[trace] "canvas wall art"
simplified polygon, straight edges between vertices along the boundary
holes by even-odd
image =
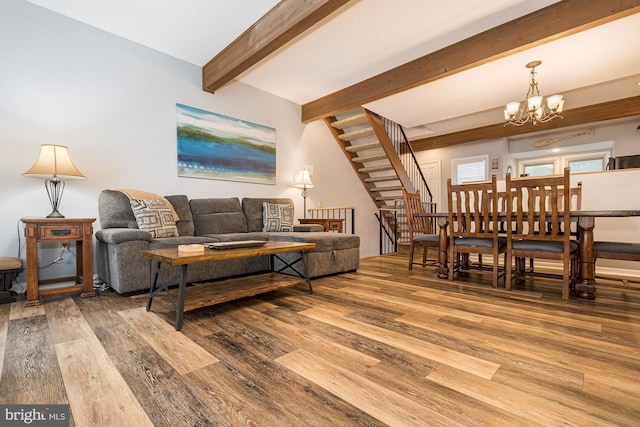
[[[183,105],[176,103],[177,117],[177,154],[178,176],[266,184],[275,184],[276,174],[276,152],[275,129],[273,128]]]

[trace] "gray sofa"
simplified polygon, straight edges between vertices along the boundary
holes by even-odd
[[[263,202],[286,204],[293,204],[290,198],[245,198],[241,201],[237,198],[210,198],[189,200],[186,195],[165,196],[180,218],[176,223],[179,237],[152,238],[150,232],[139,229],[128,197],[118,190],[103,190],[99,196],[98,205],[100,229],[95,235],[97,242],[96,254],[97,272],[100,278],[118,293],[124,294],[146,290],[150,287],[151,267],[150,262],[140,256],[141,250],[171,247],[184,244],[224,241],[253,240],[269,240],[311,242],[316,244],[316,250],[307,255],[307,273],[311,278],[356,270],[359,266],[359,236],[347,234],[320,231],[323,227],[315,225],[297,225],[292,232],[263,232]],[[198,282],[261,272],[269,270],[269,257],[259,257],[194,264],[189,267],[187,282]],[[169,280],[177,284],[179,268],[162,265],[160,280]],[[283,254],[283,258],[289,262],[295,258],[296,254]],[[276,269],[283,266],[275,264]]]

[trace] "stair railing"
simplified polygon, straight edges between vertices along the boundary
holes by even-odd
[[[416,190],[420,192],[422,201],[432,206],[434,213],[436,208],[432,203],[433,197],[415,156],[402,127],[397,123],[381,116],[379,116],[404,167],[408,175]]]
[[[381,116],[377,115],[381,122],[413,186],[420,194],[426,212],[436,212],[437,206],[433,201],[433,197],[404,131],[401,126],[393,121]],[[380,246],[381,254],[388,253],[387,251],[397,252],[399,242],[408,240],[407,220],[403,200],[399,199],[395,204],[394,214],[390,216],[389,209],[385,212],[380,211],[378,217],[380,224]],[[436,228],[434,218],[431,225],[434,231]]]

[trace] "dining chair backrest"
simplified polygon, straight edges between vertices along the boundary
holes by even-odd
[[[498,233],[498,216],[499,208],[496,178],[494,175],[490,181],[477,182],[458,184],[452,184],[451,179],[447,180],[448,192],[448,206],[450,234],[452,238],[461,237],[492,237]]]
[[[569,168],[565,168],[563,175],[517,178],[511,179],[509,173],[506,178],[506,187],[511,197],[511,201],[507,205],[507,217],[512,220],[507,222],[507,230],[509,238],[517,240],[566,241],[567,246],[569,243],[570,233],[564,233],[564,230],[570,230],[570,197],[559,196],[570,188]]]
[[[569,187],[570,207],[571,210],[582,210],[582,182],[578,182],[576,187]],[[563,188],[559,188],[557,194],[557,204],[559,209],[562,210],[563,208],[564,198],[565,192]],[[551,200],[551,194],[547,193],[546,196],[546,202],[548,207]],[[535,191],[534,193],[539,197],[539,191]]]
[[[416,216],[413,214],[425,213],[425,208],[420,196],[419,192],[414,193],[410,193],[403,189],[403,198],[406,214],[408,227],[410,235],[421,234],[433,234],[433,227],[427,216]]]

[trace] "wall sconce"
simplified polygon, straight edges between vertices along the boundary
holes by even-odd
[[[294,175],[294,187],[303,189],[302,193],[304,210],[303,213],[303,218],[306,218],[306,198],[308,195],[307,189],[313,188],[314,187],[310,178],[310,174],[308,170],[304,169]]]
[[[65,218],[58,210],[66,183],[60,178],[73,179],[84,179],[85,177],[76,167],[71,160],[66,146],[50,144],[42,144],[38,158],[33,166],[22,175],[45,179],[44,183],[52,207],[52,211],[46,218]]]

